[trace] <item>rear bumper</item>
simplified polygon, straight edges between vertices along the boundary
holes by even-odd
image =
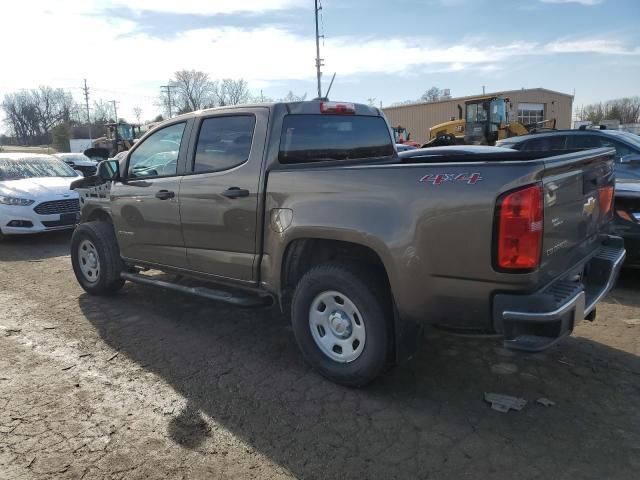
[[[625,258],[625,251],[622,240],[618,237],[610,237],[596,252],[584,266],[537,292],[527,295],[499,294],[494,297],[493,307],[494,323],[498,331],[504,335],[505,347],[512,349],[532,352],[544,350],[570,334],[578,323],[586,318],[593,319],[597,303],[613,288]]]

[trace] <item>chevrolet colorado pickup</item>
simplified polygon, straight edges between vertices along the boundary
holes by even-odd
[[[468,150],[426,149],[397,154],[388,122],[379,110],[361,104],[315,101],[209,109],[172,118],[146,134],[121,161],[102,161],[96,176],[73,182],[82,203],[81,219],[71,241],[72,267],[81,286],[91,294],[111,294],[131,280],[246,307],[277,304],[290,314],[295,338],[305,358],[323,375],[343,385],[360,386],[372,381],[389,365],[410,358],[417,347],[421,327],[427,323],[450,329],[503,335],[508,348],[539,351],[571,333],[575,323],[594,316],[597,302],[611,289],[625,254],[620,238],[609,235],[614,184],[613,150],[605,148],[557,156],[490,149]]]

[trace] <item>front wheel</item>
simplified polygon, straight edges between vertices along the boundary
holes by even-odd
[[[114,293],[122,287],[125,282],[120,276],[123,266],[112,225],[107,222],[95,221],[78,225],[73,234],[71,244],[71,255],[73,270],[78,281],[84,290],[91,294],[102,295]]]
[[[295,291],[292,304],[292,318],[295,337],[304,356],[322,375],[337,383],[348,386],[362,386],[370,382],[380,375],[387,365],[391,348],[392,332],[389,326],[390,314],[388,292],[383,283],[368,271],[352,266],[330,263],[313,268],[302,277]]]

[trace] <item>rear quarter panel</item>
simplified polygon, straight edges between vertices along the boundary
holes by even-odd
[[[490,294],[494,291],[532,288],[539,282],[538,273],[515,275],[496,272],[492,266],[492,242],[496,198],[505,191],[539,181],[544,173],[542,162],[524,162],[510,162],[508,169],[504,163],[384,165],[291,168],[271,171],[268,177],[266,201],[264,256],[261,267],[261,276],[267,288],[277,293],[280,288],[280,268],[287,245],[298,238],[320,238],[347,241],[367,246],[376,252],[386,268],[395,301],[401,315],[415,321],[443,323],[453,327],[481,329],[491,327]],[[269,212],[276,208],[286,208],[293,212],[292,222],[284,232],[279,233],[269,226]],[[446,175],[449,180],[438,183],[436,175]],[[475,182],[467,180],[474,174],[478,175]]]

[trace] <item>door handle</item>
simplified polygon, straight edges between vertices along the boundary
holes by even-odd
[[[175,193],[173,191],[163,190],[159,190],[155,195],[155,197],[161,200],[165,200],[170,199],[175,197]]]
[[[222,195],[228,198],[234,199],[235,198],[245,197],[249,196],[250,192],[246,189],[242,189],[238,187],[230,187],[222,193]]]

